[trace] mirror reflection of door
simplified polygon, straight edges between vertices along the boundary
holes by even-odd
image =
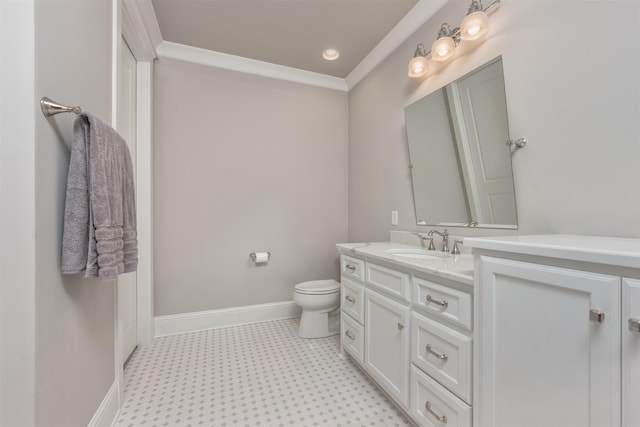
[[[502,60],[498,57],[468,74],[406,107],[405,116],[417,225],[458,226],[469,226],[489,228],[517,229],[517,217],[510,148],[506,144],[508,137],[508,124]]]
[[[452,123],[456,137],[461,168],[465,183],[472,220],[479,224],[516,224],[515,200],[510,157],[510,151],[507,147],[508,131],[506,100],[501,62],[495,62],[449,85],[446,90],[450,108]]]

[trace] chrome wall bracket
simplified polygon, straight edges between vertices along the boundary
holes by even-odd
[[[523,148],[527,143],[527,139],[523,137],[522,138],[512,139],[510,139],[506,141],[506,145],[510,147],[515,145],[516,148]]]
[[[64,113],[71,112],[76,114],[80,114],[83,112],[79,106],[67,106],[56,102],[47,97],[43,97],[40,102],[41,110],[45,117],[49,117],[60,113]]]

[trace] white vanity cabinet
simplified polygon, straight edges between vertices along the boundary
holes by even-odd
[[[343,350],[347,352],[360,364],[364,364],[364,271],[365,265],[364,260],[345,255],[341,255],[341,345]]]
[[[409,301],[410,277],[408,273],[367,261],[365,265],[365,312],[364,331],[365,335],[364,344],[364,367],[389,395],[404,408],[408,408],[409,400],[409,348],[410,314]]]
[[[640,280],[624,278],[622,286],[622,397],[622,427],[635,427],[640,426],[640,315]]]
[[[619,411],[612,410],[620,395],[620,362],[619,358],[620,336],[620,278],[616,277],[555,267],[488,257],[481,259],[482,277],[482,289],[478,296],[478,303],[482,308],[478,340],[484,352],[478,356],[479,387],[477,395],[481,398],[482,408],[478,409],[480,425],[488,427],[499,426],[615,426],[619,424]],[[602,313],[605,319],[599,320],[598,313]]]
[[[410,312],[408,304],[403,304],[371,289],[365,289],[365,334],[364,367],[381,386],[386,392],[406,409],[409,403],[409,328]]]
[[[472,304],[473,298],[469,288],[465,291],[462,286],[448,280],[413,276],[412,281],[413,288],[411,332],[411,396],[410,415],[421,426],[437,427],[441,426],[470,427],[472,410],[472,367],[473,363],[472,342]]]
[[[410,310],[409,306],[410,284],[410,274],[344,254],[341,257],[342,310],[341,323],[341,342],[343,350],[349,353],[401,407],[407,409],[409,400],[409,332]]]
[[[637,402],[640,395],[640,344],[628,319],[640,315],[640,281],[626,277],[640,275],[640,244],[634,239],[611,239],[576,236],[549,235],[477,239],[467,239],[466,244],[473,247],[476,261],[474,323],[474,425],[484,427],[538,426],[559,427],[611,427],[640,425]]]
[[[342,349],[351,355],[382,389],[420,426],[442,426],[471,427],[472,375],[472,279],[466,275],[466,284],[458,283],[452,278],[445,279],[405,264],[354,253],[350,250],[341,254],[342,310]],[[468,255],[467,272],[471,262]],[[375,247],[369,250],[375,253]]]

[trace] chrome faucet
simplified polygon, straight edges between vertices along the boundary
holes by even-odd
[[[448,243],[449,234],[446,228],[442,233],[435,229],[433,229],[428,232],[428,236],[433,236],[433,234],[436,234],[443,237],[442,243],[443,243],[441,251],[444,252],[449,252]],[[434,248],[435,250],[435,245]]]
[[[432,235],[424,236],[419,233],[415,232],[411,234],[413,234],[420,238],[421,246],[425,248],[425,240],[429,240],[429,243],[428,250],[434,250],[436,249],[433,241],[433,237]]]

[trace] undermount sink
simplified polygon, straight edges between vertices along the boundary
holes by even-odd
[[[399,248],[397,249],[386,249],[385,252],[390,255],[393,256],[411,259],[419,259],[423,260],[432,259],[440,259],[449,257],[449,254],[445,253],[436,252],[418,248],[414,249],[404,248]]]

